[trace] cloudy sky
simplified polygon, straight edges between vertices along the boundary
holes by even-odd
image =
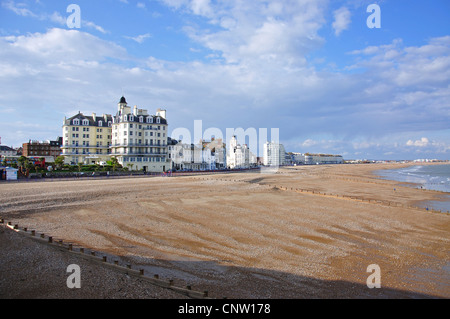
[[[86,114],[115,114],[120,96],[125,95],[129,104],[155,112],[157,108],[166,108],[170,129],[184,127],[193,131],[194,120],[203,120],[203,130],[214,126],[225,133],[227,128],[279,128],[280,140],[288,151],[342,154],[347,159],[405,159],[428,158],[450,159],[450,2],[446,0],[257,0],[103,0],[94,1],[0,0],[0,133],[2,145],[18,146],[27,141],[54,139],[62,134],[62,120],[81,111]],[[368,6],[376,3],[381,11],[381,28],[368,28],[367,20],[375,22]],[[80,8],[81,23],[79,29],[69,17],[77,12],[67,9],[73,3]]]

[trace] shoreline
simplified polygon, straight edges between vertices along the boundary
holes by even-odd
[[[372,171],[373,175],[379,178],[387,180],[394,181],[398,182],[400,186],[404,186],[422,190],[436,192],[436,195],[432,199],[417,202],[417,205],[425,209],[430,209],[438,211],[442,211],[442,213],[450,213],[450,192],[438,190],[431,188],[427,188],[425,184],[413,182],[407,182],[381,175],[377,172],[388,170],[397,170],[408,167],[433,166],[450,165],[449,163],[411,163],[411,165],[406,165],[396,168],[389,168]]]
[[[276,174],[242,173],[147,179],[90,180],[74,182],[0,184],[0,196],[6,199],[0,210],[0,218],[72,243],[77,247],[84,247],[120,257],[124,261],[139,265],[149,273],[158,273],[163,278],[172,278],[184,284],[191,284],[200,291],[208,290],[213,298],[450,298],[450,286],[447,282],[450,259],[446,250],[449,244],[450,215],[429,212],[411,206],[418,200],[428,200],[436,197],[436,192],[399,186],[397,181],[378,179],[371,171],[382,168],[400,167],[387,164],[350,164],[291,167],[281,168]],[[371,290],[366,287],[367,267],[371,264],[378,264],[382,270],[383,290]],[[42,277],[42,286],[48,284]],[[15,289],[22,289],[20,284]]]

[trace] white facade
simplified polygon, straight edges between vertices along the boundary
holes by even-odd
[[[284,146],[281,144],[273,142],[266,142],[264,145],[264,151],[263,155],[264,159],[264,162],[263,162],[265,166],[281,166],[286,164],[286,154]]]
[[[317,154],[305,154],[304,159],[304,164],[309,165],[330,164],[343,164],[343,157],[339,155],[335,155]]]
[[[146,172],[164,172],[170,169],[170,163],[168,157],[168,127],[165,110],[158,109],[155,115],[149,115],[147,111],[142,109],[128,107],[125,98],[122,98],[118,106],[118,112],[113,118],[112,131],[111,156],[116,157],[123,167],[127,167],[131,170],[143,170]]]
[[[179,142],[178,144],[169,146],[169,157],[171,161],[171,166],[173,170],[180,171],[195,171],[216,170],[216,158],[209,148],[203,148],[201,145],[187,144]]]
[[[250,150],[246,144],[241,146],[234,135],[229,142],[229,146],[227,150],[227,167],[231,169],[240,168],[249,168],[257,164],[257,158]]]

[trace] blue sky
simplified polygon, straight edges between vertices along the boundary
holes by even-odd
[[[450,159],[450,23],[448,17],[450,2],[446,0],[346,0],[263,0],[259,1],[165,0],[48,1],[42,0],[0,0],[0,133],[2,144],[18,146],[30,139],[42,140],[53,139],[61,135],[64,116],[70,116],[79,111],[88,114],[114,114],[122,92],[130,105],[137,105],[152,112],[161,107],[167,109],[170,129],[185,127],[193,131],[194,120],[203,120],[203,128],[216,127],[225,132],[227,128],[280,128],[280,140],[288,151],[343,154],[346,159],[405,159],[428,158]],[[369,29],[366,23],[369,4],[378,4],[381,10],[381,28]],[[70,14],[66,8],[71,4],[79,5],[81,12],[81,28],[69,28],[66,21]]]

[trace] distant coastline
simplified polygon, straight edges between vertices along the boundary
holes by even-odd
[[[422,202],[421,207],[428,208],[435,210],[440,210],[444,212],[450,211],[450,165],[441,163],[437,164],[421,163],[414,163],[414,164],[392,169],[392,168],[373,171],[373,173],[384,179],[396,181],[403,183],[412,187],[428,190],[442,192],[441,200]]]

